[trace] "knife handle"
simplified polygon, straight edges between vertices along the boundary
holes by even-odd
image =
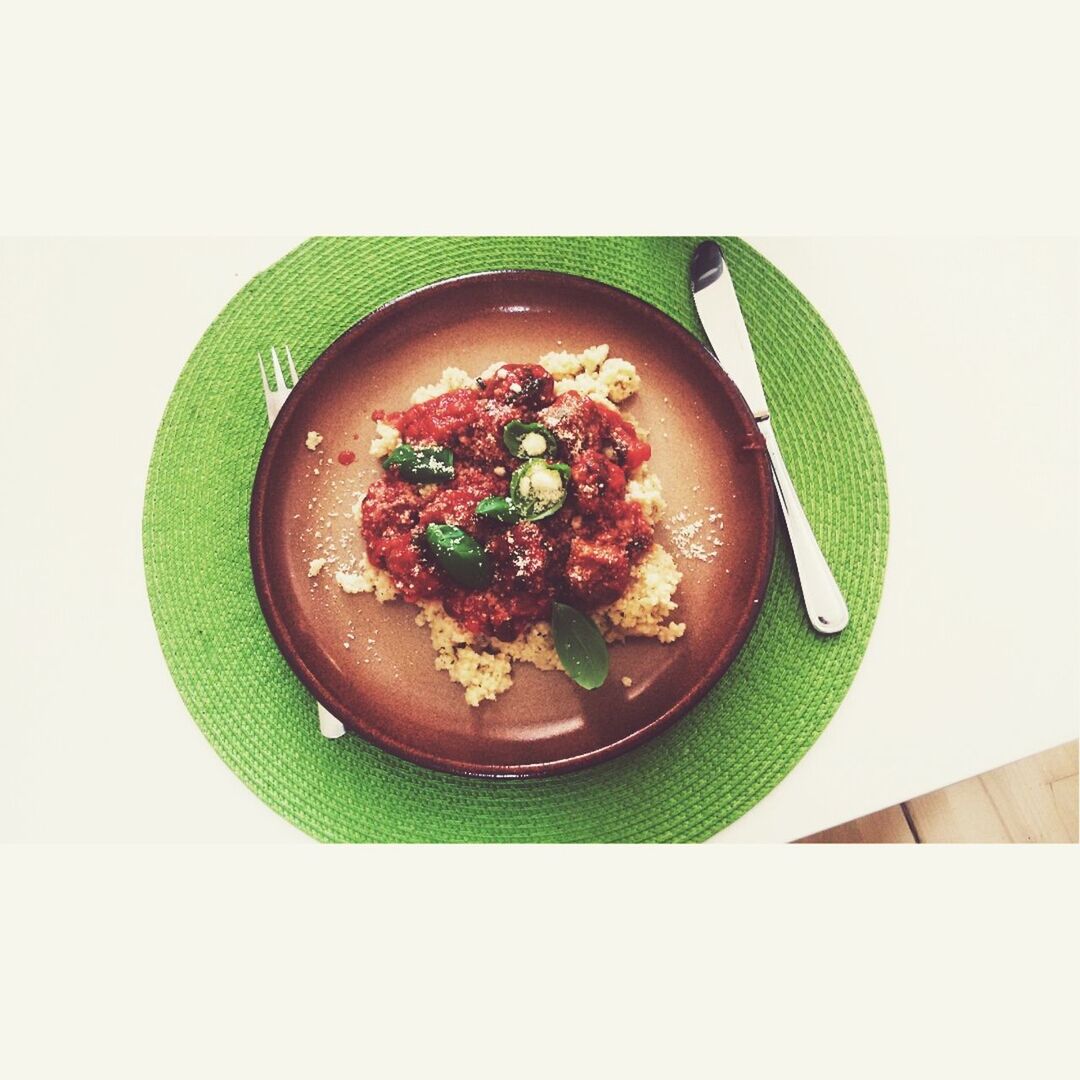
[[[816,631],[822,634],[836,634],[847,626],[849,618],[847,605],[816,539],[796,492],[771,425],[771,421],[767,418],[757,421],[769,455],[774,482],[793,552],[806,610],[811,624]]]

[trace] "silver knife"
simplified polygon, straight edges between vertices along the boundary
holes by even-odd
[[[728,266],[719,245],[711,240],[698,245],[691,263],[691,284],[698,313],[714,356],[742,394],[760,429],[769,457],[774,481],[793,552],[807,614],[814,629],[823,634],[836,634],[848,625],[849,615],[844,598],[827,563],[800,502],[773,431],[767,402],[754,355]]]

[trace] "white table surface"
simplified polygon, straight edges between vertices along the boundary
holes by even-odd
[[[1075,738],[1078,730],[1077,244],[1051,240],[750,239],[808,295],[842,343],[868,395],[885,444],[893,530],[884,601],[864,665],[839,712],[807,756],[774,792],[716,840],[785,842]],[[3,528],[5,713],[0,729],[0,840],[171,841],[301,841],[306,838],[247,791],[210,749],[180,701],[157,646],[143,583],[140,530],[143,486],[155,429],[178,372],[203,330],[242,283],[294,245],[290,239],[0,240],[0,301],[5,355],[2,434],[10,499]]]

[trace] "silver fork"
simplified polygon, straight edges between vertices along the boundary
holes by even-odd
[[[272,425],[289,394],[298,381],[298,376],[289,347],[286,344],[285,349],[291,384],[286,381],[275,346],[271,348],[270,352],[275,384],[275,389],[271,390],[261,352],[258,357],[268,417],[269,425]],[[317,701],[319,728],[322,735],[332,740],[345,734],[344,725]]]

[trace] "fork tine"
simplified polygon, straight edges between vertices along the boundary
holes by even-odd
[[[291,350],[287,344],[285,347],[289,368],[293,382],[294,387],[298,381],[298,375],[291,354]]]
[[[287,388],[282,370],[276,349],[277,348],[271,347],[271,356],[273,367],[275,373],[278,392],[284,392]]]
[[[268,402],[271,395],[264,364],[262,360],[261,353],[259,353],[258,356],[259,364],[265,396]]]

